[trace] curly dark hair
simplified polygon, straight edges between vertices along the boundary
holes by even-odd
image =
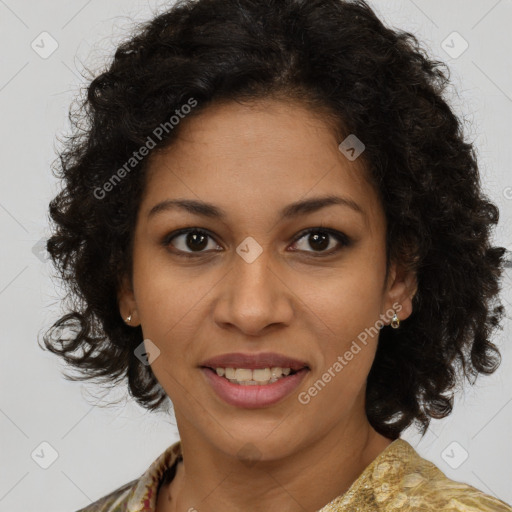
[[[149,157],[142,158],[126,173],[126,165],[159,127],[192,98],[198,103],[188,116],[197,116],[212,103],[273,98],[298,101],[333,120],[343,135],[357,134],[367,147],[362,155],[369,182],[376,186],[387,220],[386,246],[387,264],[394,260],[417,273],[417,286],[411,316],[397,329],[382,327],[375,359],[367,380],[366,413],[373,428],[392,440],[414,422],[424,435],[432,418],[443,418],[452,412],[454,389],[466,377],[472,385],[479,373],[492,374],[501,362],[500,352],[490,339],[505,313],[499,297],[506,248],[491,246],[491,227],[498,223],[499,210],[482,192],[475,148],[464,137],[462,124],[445,99],[450,71],[443,62],[431,60],[413,34],[386,27],[364,0],[183,0],[136,27],[130,38],[119,46],[105,71],[93,78],[77,109],[69,109],[73,128],[52,168],[65,185],[48,206],[54,229],[46,247],[67,288],[68,312],[44,333],[44,346],[80,372],[69,380],[128,381],[129,392],[146,410],[158,410],[167,397],[148,365],[141,364],[133,351],[143,340],[142,328],[127,327],[118,310],[118,292],[123,276],[131,276],[134,226],[144,187]],[[154,153],[172,144],[180,125],[164,131],[155,142]],[[124,164],[125,172],[111,193],[98,192]]]

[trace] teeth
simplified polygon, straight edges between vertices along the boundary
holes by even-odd
[[[236,369],[235,372],[235,380],[240,381],[244,381],[253,380],[252,377],[253,371],[249,369]]]
[[[277,367],[256,369],[234,368],[222,368],[220,367],[215,369],[217,375],[224,377],[234,383],[245,385],[262,385],[275,382],[284,376],[288,376],[291,372],[291,368],[285,368]]]
[[[254,369],[252,372],[252,379],[257,382],[268,382],[272,376],[271,371],[268,367],[263,369]],[[241,379],[236,379],[239,380]]]
[[[271,368],[271,378],[277,378],[281,377],[282,373],[282,369],[277,367],[273,367],[275,368]]]

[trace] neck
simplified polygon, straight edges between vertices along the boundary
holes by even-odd
[[[226,512],[244,511],[253,512],[264,510],[269,512],[285,510],[289,512],[303,512],[307,510],[319,510],[332,500],[346,491],[364,470],[392,441],[376,432],[367,421],[366,416],[361,421],[335,428],[316,442],[285,457],[278,459],[266,457],[251,461],[228,455],[190,429],[180,429],[183,462],[178,464],[175,479],[166,487],[161,489],[158,497],[157,512],[173,512],[184,510],[211,512],[222,510]]]

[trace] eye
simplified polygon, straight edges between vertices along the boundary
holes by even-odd
[[[209,245],[208,238],[213,241],[213,237],[207,232],[203,230],[195,228],[190,228],[186,229],[183,229],[166,236],[162,243],[167,248],[170,244],[178,250],[173,252],[179,256],[190,257],[194,257],[195,253],[199,253],[199,255],[207,249]],[[212,243],[209,248],[216,250],[215,247],[219,247],[217,243]]]
[[[341,247],[339,246],[350,246],[351,240],[344,233],[326,228],[318,227],[320,228],[311,228],[301,233],[294,243],[294,247],[303,239],[305,239],[305,243],[301,243],[303,248],[298,249],[306,252],[319,253],[318,256],[325,256],[333,254],[339,251]],[[303,247],[309,246],[313,248],[313,251],[309,251]],[[317,253],[312,255],[316,257]],[[338,247],[335,246],[337,241]],[[329,248],[331,250],[325,250]]]
[[[163,246],[167,248],[171,245],[175,250],[171,249],[174,254],[181,257],[197,257],[212,251],[218,251],[222,250],[210,233],[202,229],[196,228],[185,228],[167,235],[162,242]],[[343,233],[329,228],[318,227],[302,231],[293,243],[292,247],[297,246],[302,239],[305,239],[301,246],[309,245],[313,250],[307,250],[307,248],[293,248],[292,251],[300,251],[312,253],[313,257],[322,256],[328,256],[337,252],[344,246],[349,246],[351,243],[351,239]]]

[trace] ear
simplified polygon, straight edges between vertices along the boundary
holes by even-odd
[[[137,305],[134,294],[133,287],[131,281],[127,275],[124,275],[121,279],[117,295],[118,301],[118,305],[121,316],[126,323],[127,316],[131,315],[131,319],[129,325],[133,327],[140,324],[137,308]]]
[[[412,301],[417,289],[417,277],[415,272],[408,270],[394,262],[391,265],[386,286],[384,307],[385,305],[385,311],[395,310],[396,314],[400,321],[404,320],[410,316],[412,312]],[[389,324],[392,318],[389,318]]]

